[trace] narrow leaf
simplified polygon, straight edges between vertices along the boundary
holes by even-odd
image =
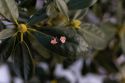
[[[13,57],[14,63],[13,64],[15,72],[18,76],[24,78],[22,79],[27,80],[31,78],[33,74],[34,68],[34,66],[32,56],[28,48],[24,42],[21,42],[17,44],[13,53]]]
[[[0,40],[8,38],[14,35],[16,31],[15,29],[7,28],[9,29],[5,29],[0,32]]]
[[[11,54],[12,52],[12,48],[13,50],[15,38],[9,38],[11,39],[7,39],[3,41],[2,40],[2,44],[0,44],[0,50],[1,48],[0,53],[0,62],[5,62]]]
[[[30,41],[33,49],[37,52],[42,56],[45,58],[49,58],[51,54],[50,53],[48,49],[47,49],[41,44],[39,42],[32,33],[29,32],[28,35],[29,35],[28,38]]]
[[[97,0],[70,0],[68,3],[69,10],[83,9],[89,7],[93,5]]]
[[[29,19],[27,23],[30,25],[35,25],[33,24],[39,23],[39,22],[44,20],[47,19],[48,15],[47,17],[46,10],[44,9],[42,9],[38,11]]]
[[[68,18],[69,18],[68,13],[68,8],[64,0],[55,0],[55,2],[57,6],[57,7],[62,14],[63,15],[64,15]]]

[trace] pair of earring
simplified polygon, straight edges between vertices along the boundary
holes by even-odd
[[[56,45],[58,42],[56,37],[53,37],[50,42],[52,45]],[[63,45],[66,41],[66,37],[65,36],[61,36],[60,39],[60,41]]]

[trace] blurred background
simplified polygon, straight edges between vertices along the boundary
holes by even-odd
[[[91,7],[90,8],[87,14],[83,20],[86,22],[95,24],[100,27],[104,27],[103,28],[109,38],[109,40],[108,44],[105,49],[101,50],[91,50],[91,52],[87,55],[90,57],[85,58],[81,57],[77,58],[74,60],[67,60],[62,63],[57,63],[53,66],[51,66],[52,60],[44,61],[37,63],[36,68],[35,66],[36,72],[34,76],[31,80],[27,81],[24,81],[20,78],[19,78],[15,75],[11,66],[12,63],[9,62],[5,63],[0,63],[0,83],[125,83],[125,56],[124,52],[125,48],[125,40],[121,39],[120,33],[121,34],[125,33],[125,32],[123,32],[125,28],[125,0],[98,0],[98,2]],[[42,0],[37,0],[37,4],[36,2],[35,6],[36,4],[38,9],[38,3]],[[5,26],[0,22],[0,24],[1,28]]]

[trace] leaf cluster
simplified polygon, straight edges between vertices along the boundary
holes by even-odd
[[[19,76],[26,80],[30,79],[32,76],[34,72],[34,64],[36,64],[38,59],[41,60],[48,60],[52,59],[52,63],[50,64],[54,64],[58,62],[61,62],[66,59],[70,59],[72,60],[77,58],[78,57],[83,56],[90,51],[92,51],[90,49],[102,50],[102,49],[106,48],[106,46],[110,38],[107,38],[106,31],[105,31],[93,24],[86,23],[85,24],[83,20],[85,15],[88,10],[97,0],[41,0],[41,2],[37,2],[37,0],[0,0],[0,14],[4,19],[4,21],[12,23],[13,27],[11,28],[4,27],[4,28],[0,33],[0,40],[2,40],[2,44],[0,45],[0,49],[2,49],[0,52],[0,61],[3,62],[7,61],[9,57],[12,60],[15,73]],[[0,22],[3,23],[3,20],[0,19]],[[66,38],[62,40],[61,41],[61,37]],[[22,23],[25,26],[21,27]],[[58,42],[56,43],[50,43],[52,42]],[[6,25],[8,24],[3,24]]]

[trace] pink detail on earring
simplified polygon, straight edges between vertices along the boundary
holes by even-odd
[[[53,45],[57,44],[58,43],[56,38],[54,37],[52,38],[50,43]]]
[[[65,36],[61,36],[60,39],[61,43],[63,43],[63,45],[66,41],[66,37]]]

